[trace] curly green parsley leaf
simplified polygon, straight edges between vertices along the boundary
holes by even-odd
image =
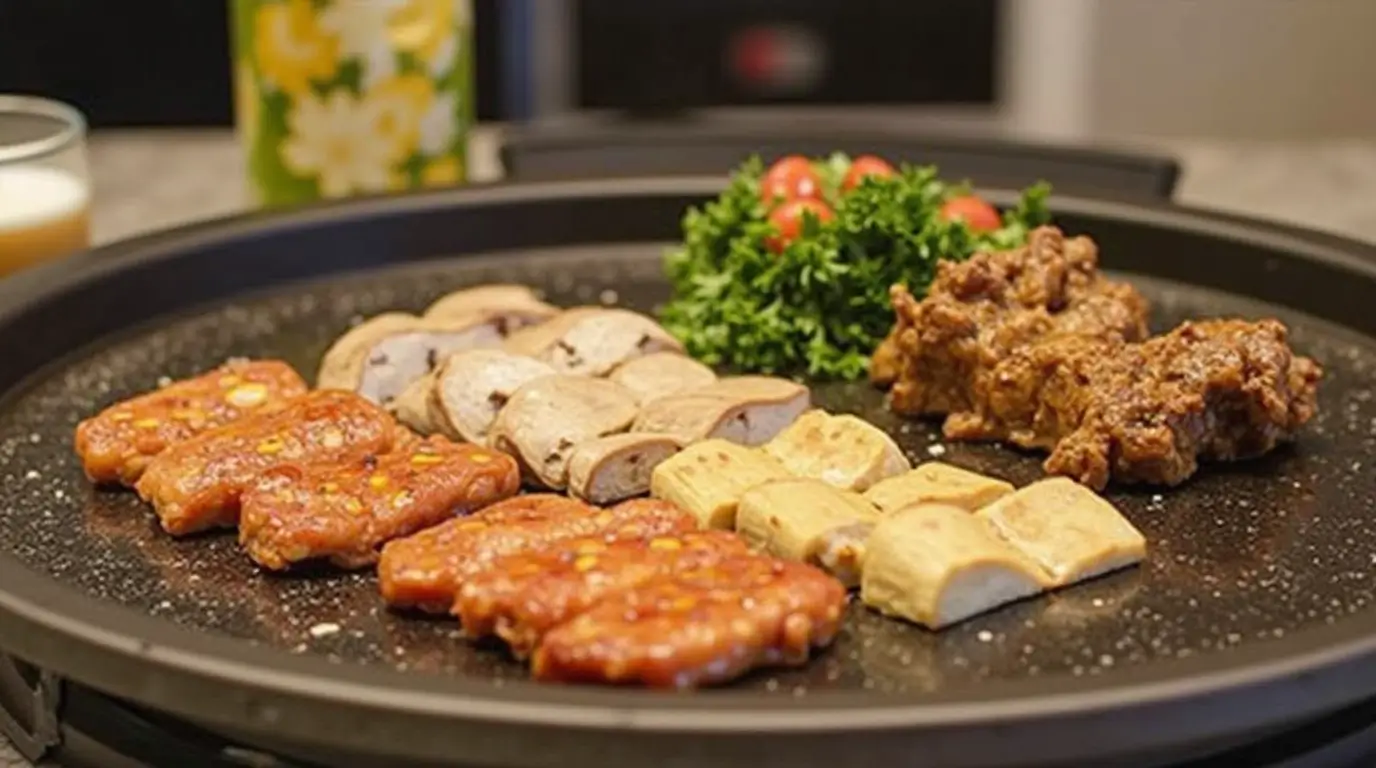
[[[947,221],[938,214],[944,202],[969,190],[940,180],[934,167],[904,167],[893,177],[867,177],[850,192],[839,193],[839,182],[850,162],[844,155],[835,155],[814,165],[836,217],[826,223],[805,214],[801,235],[777,255],[765,248],[765,239],[774,231],[759,195],[764,164],[756,157],[742,164],[718,199],[687,211],[683,220],[683,244],[666,255],[665,266],[674,294],[660,316],[665,327],[685,344],[689,353],[710,365],[763,373],[803,373],[816,378],[856,379],[865,374],[870,354],[894,322],[888,296],[890,285],[903,284],[921,297],[934,277],[938,260],[963,260],[979,250],[1007,249],[1024,243],[1030,230],[1048,221],[1048,186],[1040,183],[1024,191],[1018,204],[1003,214],[1000,229],[975,233],[961,221]]]

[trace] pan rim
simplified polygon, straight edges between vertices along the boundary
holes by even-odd
[[[319,659],[251,645],[233,638],[193,631],[121,606],[107,605],[31,569],[8,553],[0,553],[0,639],[22,656],[99,688],[186,715],[220,721],[247,707],[257,721],[293,722],[266,702],[305,699],[419,716],[535,726],[707,734],[960,728],[1050,721],[1069,716],[1118,715],[1235,695],[1289,679],[1304,678],[1312,696],[1306,701],[1315,713],[1369,695],[1375,686],[1376,632],[1376,610],[1257,645],[1095,677],[997,682],[945,694],[824,693],[798,699],[760,698],[757,693],[722,690],[687,697],[601,689],[561,688],[522,682],[496,688],[486,681],[443,680],[362,665],[338,666]],[[108,246],[0,282],[0,322],[40,300],[131,265],[176,257],[185,243],[263,234],[335,220],[436,207],[475,206],[566,197],[710,194],[720,188],[721,178],[672,178],[501,185],[318,205],[287,212],[251,214],[192,225]],[[1160,204],[1113,202],[1056,197],[1054,210],[1118,218],[1257,243],[1317,260],[1376,281],[1376,245],[1244,217]],[[139,670],[168,671],[194,679],[229,683],[251,694],[243,700],[204,700],[197,710],[156,684],[125,685]],[[1299,718],[1293,707],[1260,695],[1246,716],[1215,708],[1210,731],[1230,718],[1250,724]],[[60,658],[63,646],[84,647],[85,655]],[[993,192],[996,202],[1012,194]]]

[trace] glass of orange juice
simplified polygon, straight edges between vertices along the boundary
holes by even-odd
[[[0,274],[6,274],[31,265],[82,250],[89,245],[89,213],[91,190],[85,151],[86,124],[82,114],[69,105],[33,96],[0,95]]]

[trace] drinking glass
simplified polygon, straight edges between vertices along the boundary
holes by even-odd
[[[85,150],[86,123],[80,112],[69,105],[38,97],[18,95],[0,95],[0,275],[88,248],[91,190]]]

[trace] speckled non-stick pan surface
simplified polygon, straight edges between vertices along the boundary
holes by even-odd
[[[108,690],[212,722],[306,739],[326,721],[347,724],[329,738],[400,756],[452,755],[479,764],[592,764],[615,758],[807,765],[837,756],[811,745],[828,729],[854,748],[941,764],[1029,764],[1022,760],[1075,761],[1139,750],[1153,739],[1115,735],[1133,725],[1185,747],[1298,717],[1374,693],[1366,629],[1376,625],[1376,342],[1359,323],[1376,290],[1352,246],[1311,239],[1312,253],[1285,253],[1289,234],[1249,245],[1233,224],[1168,212],[1062,204],[1066,228],[1101,236],[1107,265],[1120,268],[1154,303],[1157,330],[1202,315],[1277,316],[1291,326],[1294,346],[1325,364],[1320,414],[1295,446],[1255,462],[1208,468],[1181,489],[1111,489],[1108,496],[1146,534],[1152,550],[1146,565],[1004,609],[936,635],[854,607],[837,644],[802,670],[759,673],[725,691],[688,695],[535,686],[499,649],[471,647],[449,621],[394,615],[382,608],[371,573],[270,576],[256,570],[228,532],[173,541],[131,493],[93,490],[84,480],[70,447],[75,422],[111,402],[239,355],[283,358],[310,376],[329,342],[362,317],[390,309],[418,310],[447,290],[492,281],[530,283],[560,305],[605,301],[648,311],[667,295],[658,267],[663,241],[595,245],[620,217],[639,211],[614,195],[588,206],[606,220],[578,243],[572,219],[554,221],[565,247],[513,230],[503,253],[403,264],[429,255],[504,248],[503,232],[447,234],[445,226],[483,228],[484,216],[441,215],[469,204],[463,197],[355,205],[346,221],[335,209],[171,237],[82,265],[87,283],[49,275],[25,288],[29,302],[52,291],[39,332],[14,315],[0,320],[4,345],[48,344],[16,358],[62,357],[8,392],[0,416],[0,641]],[[815,400],[830,410],[856,413],[891,431],[915,463],[935,458],[1022,484],[1040,477],[1040,457],[993,446],[944,443],[933,423],[900,421],[886,412],[880,394],[864,384],[816,384]],[[661,203],[630,229],[653,228],[672,239],[672,214],[700,191],[652,189],[643,196]],[[1087,732],[1071,744],[1061,732],[1071,714]],[[95,299],[104,280],[120,297]],[[475,737],[489,725],[497,746]],[[1188,223],[1217,231],[1173,232]]]

